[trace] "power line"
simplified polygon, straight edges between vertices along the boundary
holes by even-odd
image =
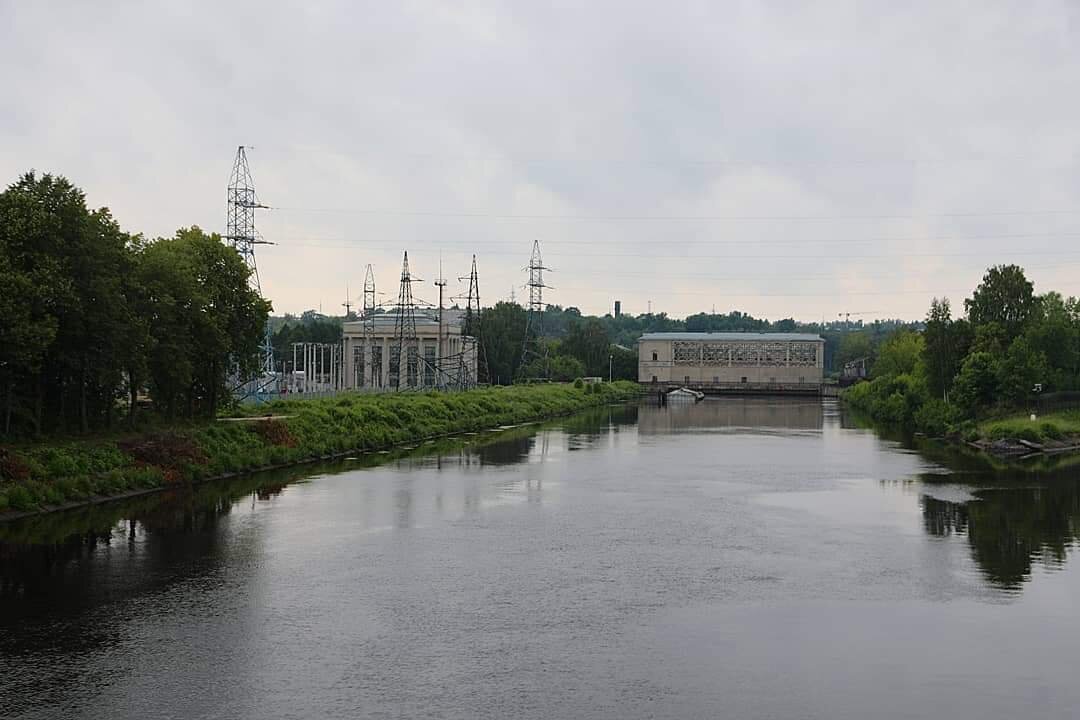
[[[819,215],[594,215],[510,213],[454,211],[433,211],[339,208],[310,208],[281,206],[271,208],[278,211],[289,212],[406,217],[472,218],[485,219],[626,222],[684,221],[689,222],[792,221],[846,221],[977,217],[1037,216],[1071,215],[1080,214],[1080,210],[1025,210],[1003,211],[947,212],[909,214]]]
[[[853,238],[817,238],[749,239],[716,238],[700,239],[678,239],[681,245],[695,244],[710,245],[791,245],[820,244],[856,244],[902,242],[959,242],[977,240],[1047,238],[1071,238],[1080,237],[1080,230],[1070,231],[957,236],[920,236]],[[651,237],[638,239],[616,238],[589,238],[589,244],[655,244],[657,239]],[[330,238],[305,237],[282,241],[299,244],[310,241],[323,242],[336,242],[341,244],[326,246],[344,248],[358,246],[359,242],[348,242],[346,238],[338,237]],[[509,245],[505,240],[454,240],[440,240],[440,247],[451,245],[460,245],[470,248],[476,245]],[[557,240],[545,240],[546,244],[581,245],[581,240]],[[367,242],[363,247],[372,247]]]
[[[631,257],[661,259],[680,261],[703,259],[722,259],[727,260],[750,259],[842,259],[847,260],[870,259],[898,259],[918,257],[931,258],[966,257],[975,257],[987,255],[989,251],[984,249],[979,251],[946,253],[920,253],[908,252],[897,254],[881,254],[819,253],[796,255],[786,253],[778,254],[770,254],[708,255],[696,253],[689,256],[678,256],[668,253],[629,253],[623,252],[589,253],[574,252],[558,253],[548,253],[548,257],[580,258],[584,257],[603,258],[620,258]],[[1080,251],[1068,250],[1010,250],[1001,254],[1012,257],[1017,256],[1071,256],[1080,254]],[[355,243],[337,247],[321,244],[289,243],[297,247],[320,247],[328,249],[338,249],[342,247],[356,247]],[[486,251],[487,255],[514,255],[513,251]],[[368,249],[397,250],[389,246],[364,246]]]
[[[966,296],[972,292],[974,288],[969,287],[961,290],[953,289],[928,289],[884,291],[850,291],[844,290],[833,293],[774,293],[753,291],[743,292],[733,292],[727,291],[719,292],[715,290],[695,291],[686,290],[650,291],[651,295],[670,296],[685,296],[683,295],[736,298],[775,297],[805,297],[826,298],[854,296],[885,296],[908,295],[922,295],[928,298],[943,295]],[[594,287],[567,287],[563,289],[583,292],[602,292]],[[1073,283],[1065,286],[1080,287],[1080,283]]]

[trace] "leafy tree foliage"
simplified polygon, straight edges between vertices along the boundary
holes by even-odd
[[[526,314],[525,309],[515,303],[501,302],[490,308],[485,308],[482,314],[483,340],[485,344],[490,376],[493,383],[500,384],[509,384],[518,373],[518,366],[520,362],[525,328]]]
[[[246,265],[215,236],[207,236],[196,228],[180,231],[174,239],[152,242],[123,233],[107,209],[89,210],[82,192],[63,177],[26,173],[0,195],[0,348],[2,431],[5,436],[91,430],[111,425],[124,397],[132,409],[140,390],[149,389],[155,402],[174,411],[213,413],[223,396],[230,361],[251,364],[269,304],[248,289]]]
[[[922,335],[911,331],[902,330],[896,332],[883,343],[873,368],[874,376],[887,375],[909,375],[915,373],[921,361],[925,345]]]
[[[534,358],[521,369],[521,377],[526,379],[541,378],[558,382],[569,382],[582,377],[586,374],[583,364],[576,358],[564,355],[556,355],[548,358]]]
[[[987,352],[979,351],[971,353],[964,361],[954,384],[955,401],[968,416],[975,416],[981,408],[991,406],[997,397],[1001,364],[997,357]]]
[[[882,345],[874,370],[874,381],[856,387],[847,396],[853,405],[886,422],[899,421],[927,432],[940,433],[961,422],[996,412],[1028,408],[1038,386],[1045,392],[1080,389],[1080,302],[1053,292],[1036,297],[1021,268],[1014,266],[990,267],[972,298],[965,302],[970,322],[952,319],[947,299],[933,299],[921,337],[908,333],[897,333]],[[911,362],[915,345],[921,344],[917,362]],[[897,412],[901,407],[915,410],[908,413]],[[897,383],[906,377],[913,382]],[[904,395],[902,404],[896,394]]]
[[[568,334],[561,342],[560,349],[563,354],[576,358],[584,368],[584,375],[607,377],[610,342],[607,330],[603,322],[597,318],[590,318],[586,320],[574,322],[571,326]]]
[[[925,368],[928,387],[934,397],[947,398],[963,358],[967,353],[972,341],[970,325],[964,319],[952,321],[950,304],[947,298],[938,299],[934,298],[927,316],[923,336],[924,340],[923,363]]]
[[[1038,308],[1038,303],[1033,291],[1033,284],[1027,280],[1022,269],[1015,265],[1001,265],[990,268],[970,299],[964,301],[969,320],[977,327],[990,323],[996,323],[1002,327],[1006,340],[1010,341],[1022,332],[1028,321],[1036,315]]]

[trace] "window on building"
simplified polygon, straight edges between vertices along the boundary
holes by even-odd
[[[653,375],[652,378],[652,383],[657,383],[658,381],[658,380],[657,376]]]
[[[691,383],[690,382],[690,376],[685,376],[684,378],[684,382],[687,384]]]
[[[746,376],[742,376],[741,378],[741,382],[744,383],[746,383],[748,379],[747,378]]]
[[[713,376],[713,382],[715,383],[719,383],[719,376]]]
[[[652,361],[656,362],[657,360],[658,362],[658,353],[654,351],[652,354]]]

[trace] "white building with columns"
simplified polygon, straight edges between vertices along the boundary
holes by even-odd
[[[377,313],[369,320],[363,319],[343,323],[343,349],[342,388],[355,390],[432,389],[476,384],[478,350],[474,338],[462,335],[464,311],[456,309],[443,309],[440,323],[437,311],[431,313],[416,311],[415,316],[416,340],[402,347],[400,361],[396,367],[393,361],[399,347],[396,335],[397,319],[396,313]]]

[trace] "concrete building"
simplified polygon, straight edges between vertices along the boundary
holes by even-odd
[[[397,350],[396,330],[397,316],[393,313],[375,314],[370,326],[365,319],[343,323],[343,358],[342,387],[346,389],[389,390],[398,387],[396,372],[401,372],[400,387],[406,389],[444,388],[476,384],[478,352],[474,340],[462,334],[463,310],[443,310],[443,321],[441,325],[435,317],[421,312],[415,313],[416,341],[411,352],[407,346],[403,351],[398,369],[393,366],[391,360]]]
[[[706,392],[783,392],[820,393],[823,383],[824,340],[816,334],[787,333],[666,333],[646,333],[639,340],[639,382],[662,389],[669,389],[683,386]]]

